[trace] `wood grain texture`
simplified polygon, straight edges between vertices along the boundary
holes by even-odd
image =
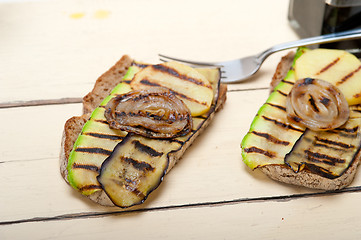
[[[228,86],[228,98],[224,107],[215,117],[213,122],[188,150],[157,190],[153,192],[144,204],[127,210],[102,207],[81,196],[68,186],[60,176],[58,160],[62,130],[66,120],[72,116],[81,114],[82,108],[79,100],[92,89],[95,80],[123,55],[128,54],[134,59],[154,63],[158,62],[157,54],[162,53],[197,60],[211,61],[231,59],[261,52],[272,45],[298,38],[287,23],[288,2],[283,0],[241,1],[226,0],[221,3],[203,0],[185,0],[175,4],[162,0],[147,1],[85,0],[48,1],[0,1],[0,117],[1,121],[0,130],[0,239],[95,239],[114,238],[151,239],[323,239],[352,239],[360,235],[360,210],[357,206],[361,198],[361,174],[357,173],[354,182],[345,190],[333,192],[317,191],[281,184],[269,179],[258,171],[251,171],[243,164],[240,153],[240,142],[246,133],[258,109],[267,97],[269,84],[278,61],[285,53],[275,54],[268,59],[257,76],[243,83]]]

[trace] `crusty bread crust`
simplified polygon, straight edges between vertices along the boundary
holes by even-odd
[[[91,113],[96,107],[98,107],[101,102],[105,97],[109,95],[112,90],[120,81],[126,73],[133,60],[127,55],[124,55],[119,61],[106,72],[98,78],[91,92],[88,93],[83,99],[83,114]]]
[[[313,173],[305,171],[302,171],[297,173],[285,165],[267,165],[258,168],[270,178],[284,183],[307,187],[313,189],[332,190],[336,190],[341,189],[349,185],[353,180],[360,162],[361,156],[360,150],[355,157],[354,160],[347,170],[339,177],[334,179],[329,179]],[[295,55],[293,52],[290,52],[280,60],[271,82],[271,91],[286,75],[292,65],[293,59]]]
[[[291,51],[287,54],[288,55],[283,56],[278,64],[275,72],[272,78],[270,85],[270,92],[272,92],[275,87],[281,82],[281,80],[285,78],[287,73],[291,67],[292,65],[295,54],[295,52]]]
[[[68,174],[67,169],[69,155],[73,148],[73,146],[84,125],[89,118],[91,113],[111,91],[122,79],[130,66],[132,62],[131,58],[125,55],[112,67],[100,77],[97,80],[92,91],[83,98],[83,115],[73,117],[66,121],[64,128],[61,147],[60,158],[60,171],[62,176],[67,183],[69,183],[67,178]],[[166,172],[168,173],[181,157],[186,149],[192,144],[194,140],[209,124],[214,116],[214,111],[207,119],[202,126],[183,146],[181,151],[177,151],[169,156],[170,165]],[[98,191],[88,196],[91,200],[104,206],[115,206],[104,191]],[[225,84],[220,84],[218,102],[217,100],[216,111],[218,111],[226,100],[226,96],[227,88]]]
[[[68,173],[67,168],[69,155],[73,148],[73,146],[84,125],[89,118],[91,113],[111,91],[122,79],[133,61],[129,56],[125,55],[118,61],[107,71],[98,78],[91,92],[88,93],[83,99],[83,115],[79,116],[75,116],[67,120],[64,126],[62,137],[60,155],[60,174],[68,184]],[[92,200],[106,206],[112,206],[113,204],[103,191],[100,191],[88,197]]]

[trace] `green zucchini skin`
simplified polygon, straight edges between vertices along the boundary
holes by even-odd
[[[285,155],[291,151],[294,144],[303,133],[305,129],[301,127],[294,126],[288,123],[286,116],[286,100],[287,96],[291,90],[295,81],[295,73],[293,68],[295,61],[308,49],[300,48],[296,53],[291,69],[288,72],[286,76],[272,91],[265,104],[262,105],[250,126],[250,129],[241,142],[242,156],[244,163],[252,169],[272,164],[284,164]]]

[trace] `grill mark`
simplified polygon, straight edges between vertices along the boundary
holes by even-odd
[[[170,124],[174,122],[174,119],[162,119],[165,117],[161,116],[147,112],[137,111],[139,112],[127,112],[121,111],[123,112],[115,112],[116,117],[133,117],[138,118],[140,117],[145,118],[149,118],[153,120],[155,122],[165,122]],[[179,114],[173,118],[180,121],[188,120],[188,118],[186,117],[180,116],[180,114]]]
[[[356,98],[360,98],[361,96],[361,91],[360,93],[354,94],[353,97]]]
[[[350,144],[346,144],[341,142],[334,141],[327,139],[323,139],[316,136],[315,137],[316,141],[317,141],[330,145],[336,146],[347,149],[354,148],[355,146]]]
[[[142,152],[146,153],[151,156],[154,157],[158,157],[163,155],[163,153],[161,152],[159,152],[149,146],[142,143],[138,140],[133,140],[132,142],[137,150],[141,151]]]
[[[310,104],[315,112],[319,112],[319,108],[318,108],[312,95],[308,95],[310,96],[309,101]]]
[[[198,80],[187,76],[179,73],[179,72],[172,68],[167,67],[163,65],[152,65],[152,67],[156,70],[167,73],[178,78],[182,79],[195,84],[201,86],[209,88],[212,88],[208,85],[205,85],[204,82],[198,81]]]
[[[358,126],[357,126],[353,128],[347,128],[349,129],[345,128],[336,128],[336,130],[342,131],[348,133],[356,133],[358,130]]]
[[[195,102],[202,105],[207,105],[207,103],[205,102],[201,102],[193,98],[187,96],[181,93],[177,92],[172,89],[170,89],[175,95],[190,101]],[[157,83],[152,82],[147,79],[143,79],[139,82],[142,84],[150,86],[165,87],[166,89],[166,87],[161,85]]]
[[[142,68],[148,67],[149,65],[148,64],[144,64],[138,63],[133,61],[132,64],[132,66],[136,66]]]
[[[344,149],[335,147],[321,143],[315,143],[314,146],[317,147],[328,149],[331,149],[335,151],[340,151],[345,152],[345,151]]]
[[[79,188],[78,187],[79,191],[83,192],[84,191],[96,189],[102,189],[102,187],[98,185],[87,185],[83,186]]]
[[[323,68],[317,73],[316,74],[316,75],[320,75],[322,73],[326,71],[336,64],[340,59],[340,57],[337,58]]]
[[[304,130],[296,128],[292,126],[281,122],[274,119],[269,118],[263,115],[262,114],[262,118],[266,120],[267,121],[268,121],[272,122],[278,126],[282,127],[283,128],[292,130],[300,132],[304,132]]]
[[[129,164],[130,164],[136,169],[140,171],[153,171],[154,169],[151,165],[145,162],[139,161],[129,157],[126,157],[122,156],[121,159],[123,161]]]
[[[294,83],[290,81],[288,81],[284,79],[282,79],[281,82],[292,85],[294,85]]]
[[[284,141],[277,138],[267,133],[258,132],[256,131],[252,131],[251,133],[258,136],[262,137],[273,143],[282,145],[286,146],[290,144],[290,142]]]
[[[320,101],[323,105],[327,107],[329,104],[329,103],[331,100],[325,97],[322,97],[322,99]]]
[[[107,150],[102,148],[92,147],[79,147],[74,150],[77,152],[81,152],[85,153],[98,154],[110,156],[112,152],[112,151]]]
[[[83,169],[92,171],[99,172],[99,167],[94,165],[86,164],[79,164],[75,163],[72,165],[72,169]]]
[[[279,90],[277,90],[278,93],[286,97],[287,97],[288,94],[285,93]]]
[[[104,124],[108,124],[108,122],[106,120],[97,119],[93,120],[93,121]]]
[[[147,79],[143,79],[139,82],[141,83],[148,86],[155,86],[160,87],[161,85],[157,83],[152,82]]]
[[[268,105],[279,109],[283,111],[286,111],[286,108],[282,106],[270,103],[265,103]]]
[[[97,138],[112,140],[121,140],[125,138],[117,135],[103,134],[92,132],[87,132],[82,134],[85,135]]]
[[[312,152],[308,150],[306,150],[304,151],[307,157],[307,159],[313,162],[320,162],[324,163],[328,165],[335,166],[337,162],[338,163],[345,163],[345,160],[340,158],[337,158],[329,156],[329,155]]]
[[[360,70],[361,70],[361,64],[359,67],[350,73],[345,76],[339,81],[336,83],[336,87],[337,86],[345,82],[350,78],[356,73]]]
[[[273,153],[256,147],[251,147],[249,148],[244,148],[244,151],[248,153],[256,153],[264,155],[270,158],[273,158],[277,156]]]

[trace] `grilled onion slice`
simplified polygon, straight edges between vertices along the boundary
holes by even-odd
[[[146,90],[136,90],[125,94],[119,95],[111,99],[106,105],[105,116],[111,128],[117,129],[138,134],[146,137],[155,138],[172,138],[185,135],[192,129],[192,119],[190,111],[184,103],[179,99],[169,90],[165,88],[156,87]]]
[[[349,119],[349,106],[343,94],[332,84],[323,80],[307,78],[296,81],[292,89],[287,97],[286,106],[288,120],[292,123],[303,126],[315,131],[318,131],[334,129],[344,124]]]

